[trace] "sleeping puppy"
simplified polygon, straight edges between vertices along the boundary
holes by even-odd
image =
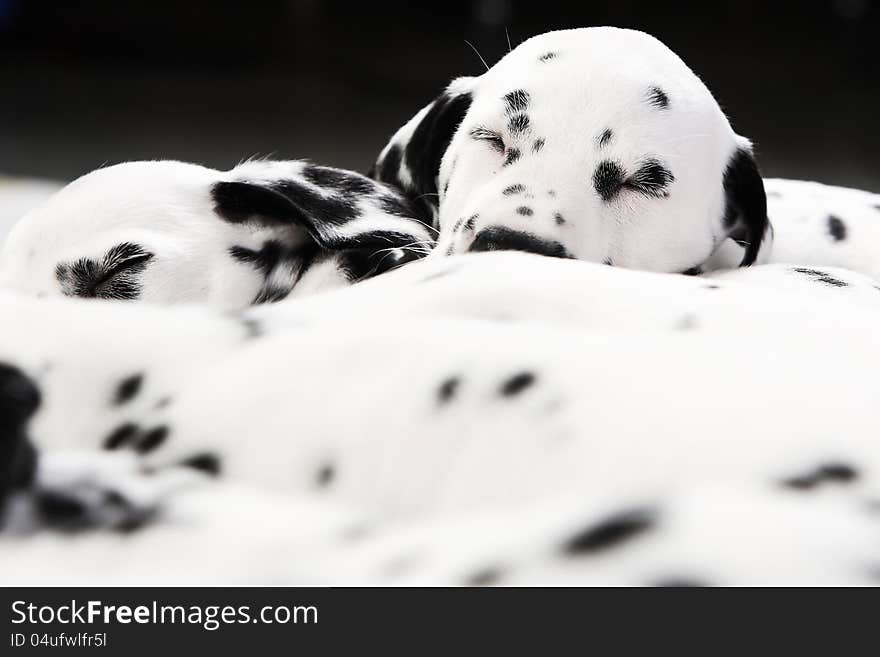
[[[746,246],[740,264],[752,264],[767,230],[765,192],[748,140],[737,135],[708,89],[678,57],[655,38],[641,32],[603,27],[550,32],[525,41],[480,77],[460,77],[397,132],[382,151],[371,174],[378,180],[399,187],[421,210],[423,218],[439,227],[439,253],[515,249],[660,272],[682,272],[700,267],[728,237]]]
[[[110,299],[138,299],[160,303],[205,301],[223,307],[237,308],[285,297],[293,290],[298,294],[345,285],[392,268],[423,253],[431,238],[429,229],[417,220],[407,200],[394,190],[358,174],[299,161],[248,161],[226,172],[175,161],[129,162],[97,170],[75,181],[21,219],[11,231],[0,255],[0,285],[37,294]]]
[[[645,280],[625,294],[607,295],[621,307],[580,327],[466,318],[389,316],[367,309],[374,322],[356,327],[325,315],[256,337],[246,324],[213,309],[0,297],[3,310],[17,321],[0,323],[0,404],[19,410],[4,421],[5,444],[32,439],[40,458],[11,472],[7,531],[23,532],[12,541],[0,534],[0,579],[26,584],[84,581],[121,584],[160,578],[180,584],[199,573],[203,584],[393,581],[392,573],[426,584],[486,582],[478,573],[498,572],[501,582],[642,584],[675,581],[727,584],[869,584],[876,573],[880,528],[877,520],[880,462],[874,374],[880,365],[876,319],[840,313],[832,302],[797,303],[793,296],[758,288],[749,290],[758,304],[745,313],[734,282],[709,291],[698,278],[640,272],[513,253],[466,256],[465,269],[492,259],[534,261],[548,271],[582,269],[585,277]],[[334,297],[351,297],[419,269],[455,264],[448,259],[413,264],[388,276],[296,304],[269,304],[236,314],[251,319]],[[687,298],[693,320],[675,329],[641,300],[642,289],[664,287],[669,299]],[[710,326],[722,302],[734,320]],[[447,279],[442,276],[424,284],[426,295]],[[413,353],[432,355],[413,366]]]

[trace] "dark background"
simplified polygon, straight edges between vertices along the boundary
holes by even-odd
[[[128,159],[175,158],[227,169],[247,156],[307,157],[321,163],[366,170],[389,135],[457,74],[478,74],[483,67],[465,40],[471,41],[491,65],[507,51],[506,27],[513,46],[532,35],[556,28],[607,24],[638,28],[657,35],[684,58],[717,96],[739,132],[755,139],[766,175],[813,179],[880,191],[880,138],[877,128],[880,10],[869,0],[826,0],[812,3],[739,0],[699,3],[614,0],[569,4],[507,0],[348,3],[312,0],[225,2],[221,0],[0,0],[0,172],[70,179],[101,165]]]

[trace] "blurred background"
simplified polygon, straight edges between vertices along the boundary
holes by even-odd
[[[738,0],[705,3],[616,0],[563,3],[508,0],[435,0],[431,2],[349,2],[306,0],[227,2],[220,0],[0,0],[0,174],[68,180],[106,163],[145,158],[175,158],[227,169],[247,156],[307,157],[326,164],[366,170],[390,134],[456,75],[481,73],[482,65],[465,40],[471,41],[490,65],[507,51],[507,35],[514,46],[528,37],[552,29],[605,24],[637,28],[655,34],[686,60],[715,94],[739,131],[755,140],[765,175],[812,179],[880,191],[880,137],[877,130],[880,10],[869,0],[828,0],[798,3]]]

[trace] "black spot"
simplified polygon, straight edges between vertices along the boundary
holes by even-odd
[[[720,286],[713,284],[709,284],[711,285],[705,285],[703,289],[714,290],[720,289]]]
[[[612,516],[598,523],[591,525],[568,540],[563,547],[564,552],[570,555],[580,555],[596,553],[622,544],[634,538],[651,528],[654,523],[654,514],[644,509],[635,509]]]
[[[180,462],[181,466],[194,469],[205,473],[212,476],[216,476],[220,474],[221,468],[221,460],[216,454],[205,452],[187,458]]]
[[[612,258],[611,257],[607,257],[603,260],[603,264],[609,266],[614,266],[614,263]]]
[[[653,86],[648,89],[647,94],[648,103],[653,106],[662,109],[667,109],[669,106],[669,99],[667,95],[660,87]]]
[[[104,448],[110,450],[116,449],[132,442],[139,432],[138,426],[132,423],[124,423],[116,428],[104,439],[103,444]]]
[[[36,498],[37,508],[43,519],[49,523],[63,528],[72,529],[85,524],[88,513],[87,508],[83,502],[70,495],[55,491],[43,491]]]
[[[465,221],[462,228],[463,232],[469,232],[473,231],[475,227],[475,223],[479,216],[479,214],[474,214]]]
[[[335,257],[337,266],[344,274],[349,281],[356,282],[384,273],[417,259],[421,258],[422,254],[412,249],[404,248],[389,248],[376,251],[369,249],[351,249],[338,252]]]
[[[360,174],[350,171],[311,164],[306,164],[302,170],[302,174],[307,180],[320,187],[340,192],[345,195],[362,196],[369,196],[378,189],[375,182]]]
[[[532,209],[526,206],[521,206],[516,209],[516,213],[522,216],[531,216],[534,214]]]
[[[557,57],[559,53],[552,51],[545,53],[538,58],[538,61],[544,63],[549,61]]]
[[[254,266],[259,271],[267,276],[275,267],[281,259],[284,248],[281,243],[275,240],[268,240],[263,244],[259,250],[254,250],[239,245],[235,245],[229,248],[228,253],[237,261]]]
[[[100,260],[81,258],[71,263],[60,263],[56,265],[55,276],[61,287],[62,294],[74,297],[131,300],[139,297],[141,290],[140,276],[154,256],[139,245],[128,242],[117,245],[108,250]]]
[[[698,276],[703,274],[703,270],[701,266],[695,266],[681,272],[682,275],[691,276]]]
[[[503,576],[503,571],[497,567],[489,567],[476,571],[464,579],[466,586],[493,586],[498,584],[501,580]]]
[[[668,196],[667,189],[675,179],[671,171],[654,158],[647,158],[641,163],[633,174],[624,181],[623,185],[628,188],[652,198],[659,198]]]
[[[312,243],[293,248],[285,246],[275,240],[266,240],[258,251],[238,245],[229,248],[230,255],[238,261],[253,266],[263,278],[262,286],[252,302],[256,304],[277,301],[286,297],[313,262],[319,251],[319,247]]]
[[[603,200],[607,202],[613,199],[619,192],[623,186],[626,179],[626,173],[622,166],[617,162],[609,160],[602,160],[597,166],[593,175],[593,185],[596,191]]]
[[[520,151],[516,148],[510,148],[507,152],[505,159],[502,166],[508,166],[514,163],[519,159],[521,155]]]
[[[834,240],[835,241],[843,241],[846,237],[846,227],[843,221],[839,218],[833,215],[829,215],[827,219],[829,233]]]
[[[604,147],[610,143],[613,137],[613,131],[609,128],[603,131],[597,138],[597,143],[600,148]]]
[[[143,454],[152,451],[164,443],[170,432],[167,426],[162,425],[148,431],[142,435],[135,446],[136,451]]]
[[[129,506],[125,509],[125,515],[112,525],[112,529],[123,534],[134,532],[145,527],[156,516],[156,510],[152,508],[140,509],[136,509]]]
[[[532,153],[536,153],[540,152],[543,148],[545,144],[545,139],[539,138],[533,142],[532,147]]]
[[[324,463],[318,469],[315,477],[316,485],[320,488],[324,488],[330,485],[333,481],[336,475],[335,467],[330,463]]]
[[[135,508],[122,494],[112,490],[103,491],[99,499],[89,503],[63,491],[51,490],[43,490],[35,498],[36,508],[47,525],[56,530],[74,532],[102,527],[125,532],[142,527],[156,513],[154,508]]]
[[[381,211],[387,214],[415,221],[432,232],[436,232],[431,223],[423,223],[415,219],[416,213],[413,207],[404,197],[394,194],[389,189],[380,194],[363,198],[367,201],[378,205]]]
[[[288,225],[298,224],[307,228],[312,236],[316,237],[323,232],[321,228],[325,226],[340,227],[360,217],[362,213],[356,202],[358,195],[326,195],[296,181],[287,179],[275,181],[271,188],[290,201],[286,211],[282,217],[266,215],[273,219],[281,219],[281,223]]]
[[[846,282],[833,277],[826,273],[815,269],[797,267],[792,269],[793,272],[805,275],[810,277],[816,281],[832,287],[845,287],[849,285]]]
[[[515,136],[523,133],[530,129],[530,122],[529,117],[525,114],[518,114],[511,117],[508,122],[508,129],[511,134]]]
[[[222,181],[212,185],[211,192],[215,213],[222,219],[230,223],[245,223],[256,217],[262,217],[263,221],[273,221],[277,223],[292,223],[292,218],[299,212],[290,200],[268,183],[257,184],[244,181]]]
[[[135,374],[124,379],[118,384],[114,396],[113,403],[116,405],[121,405],[133,399],[139,392],[142,386],[143,378],[143,374]]]
[[[502,195],[507,196],[519,194],[525,191],[525,186],[521,184],[515,184],[507,187],[502,191]]]
[[[567,222],[561,214],[561,213],[556,212],[554,216],[555,223],[560,226],[565,224]]]
[[[530,101],[530,97],[528,93],[521,89],[520,89],[507,93],[503,98],[506,113],[513,114],[524,112],[528,108]]]
[[[531,233],[513,230],[502,226],[494,226],[479,231],[468,250],[472,252],[499,251],[523,251],[553,257],[567,258],[571,257],[563,245],[558,242],[544,239]]]
[[[440,404],[445,404],[452,400],[456,394],[461,382],[458,377],[451,377],[445,380],[439,387],[437,391],[437,399]]]
[[[848,464],[840,463],[829,463],[821,465],[814,470],[805,474],[789,478],[782,482],[785,487],[791,488],[797,490],[811,490],[824,483],[849,483],[854,481],[858,478],[858,474],[857,470]]]
[[[502,396],[507,397],[512,397],[518,395],[530,387],[535,383],[536,377],[532,372],[521,372],[511,377],[502,383],[499,391]]]
[[[240,323],[244,330],[246,339],[253,339],[261,337],[264,333],[263,325],[255,318],[245,316],[240,318]]]
[[[0,513],[5,501],[9,491],[28,486],[32,483],[37,465],[37,454],[27,434],[28,423],[41,404],[41,394],[35,382],[16,367],[0,363]],[[2,513],[0,514],[0,524],[2,524]]]

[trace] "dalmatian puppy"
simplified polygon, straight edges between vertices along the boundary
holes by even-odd
[[[767,232],[766,197],[749,141],[737,135],[707,88],[683,61],[656,39],[638,31],[601,27],[550,32],[524,41],[481,76],[459,78],[399,130],[381,152],[371,174],[378,180],[399,187],[439,229],[437,254],[513,249],[661,272],[696,271],[728,237],[746,246],[739,264],[753,264]]]
[[[345,325],[305,326],[252,339],[224,358],[201,367],[171,404],[159,409],[169,428],[163,440],[134,439],[107,446],[101,456],[131,465],[129,476],[91,481],[102,494],[90,498],[117,511],[89,516],[115,521],[72,542],[37,525],[13,540],[0,540],[0,568],[9,581],[71,581],[70,573],[96,575],[94,582],[129,582],[178,573],[193,561],[193,549],[241,522],[233,540],[217,542],[211,556],[184,579],[204,582],[269,582],[665,584],[868,584],[876,577],[880,456],[876,441],[876,396],[870,381],[880,358],[874,326],[841,321],[834,350],[827,349],[827,330],[805,330],[795,333],[743,332],[733,341],[727,332],[707,330],[572,330],[475,320],[397,320],[351,333]],[[83,504],[51,497],[39,507],[50,527],[83,513]],[[22,496],[48,486],[57,455],[49,450]],[[412,355],[430,351],[432,357],[414,368]],[[193,475],[185,484],[170,476],[184,468]],[[327,519],[312,527],[308,521],[327,509]],[[380,369],[389,386],[371,385]],[[396,405],[388,412],[389,388]]]
[[[38,295],[131,300],[165,303],[204,301],[222,307],[233,308],[336,287],[383,272],[423,253],[431,238],[429,230],[415,219],[408,202],[395,190],[355,173],[297,161],[248,161],[226,172],[174,161],[125,163],[93,171],[70,184],[25,216],[11,231],[0,253],[0,285]]]

